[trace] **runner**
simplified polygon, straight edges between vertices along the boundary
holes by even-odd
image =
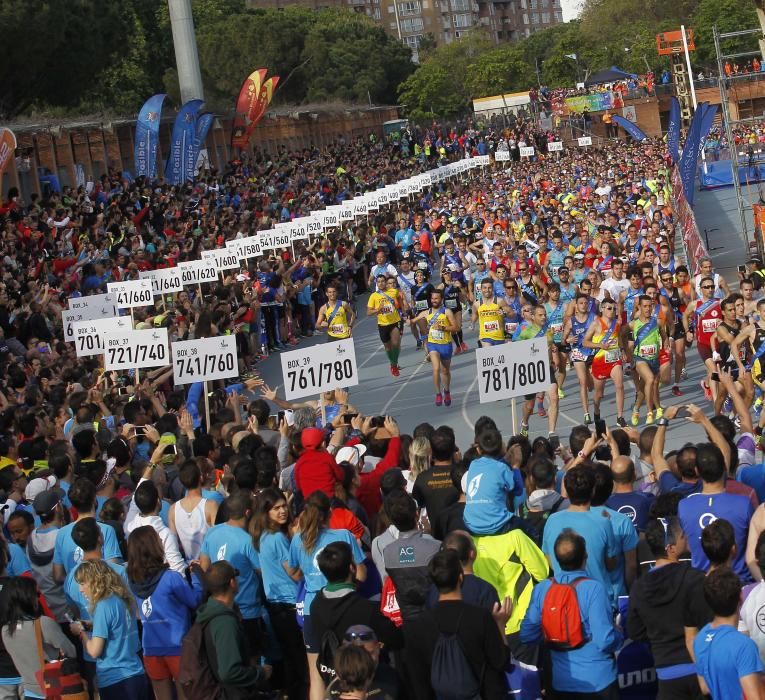
[[[478,325],[478,343],[479,347],[502,344],[505,342],[505,318],[517,318],[517,314],[508,305],[505,299],[494,296],[492,280],[484,279],[481,285],[480,295],[481,301],[474,303],[472,317]],[[471,320],[470,329],[474,328],[475,323]]]
[[[684,311],[689,301],[676,284],[672,273],[666,270],[660,273],[661,294],[668,302],[672,310],[673,323],[670,335],[674,359],[674,383],[671,390],[674,396],[682,396],[683,392],[680,388],[680,382],[688,378],[685,366],[686,360],[686,342],[685,331],[682,321]],[[678,266],[678,273],[686,268]]]
[[[754,403],[754,410],[756,417],[760,418],[763,402],[765,374],[765,361],[761,360],[765,352],[765,297],[757,301],[757,318],[751,323],[746,325],[734,338],[730,345],[730,354],[737,364],[740,378],[750,372],[756,397]],[[750,358],[746,364],[742,359],[742,353]],[[741,345],[745,346],[744,353],[741,352]]]
[[[378,290],[369,297],[367,309],[367,316],[377,316],[379,335],[390,363],[390,371],[393,376],[399,376],[398,358],[400,353],[401,335],[399,324],[401,320],[401,313],[403,302],[403,297],[397,289],[387,289],[387,279],[384,274],[375,278]]]
[[[686,340],[690,343],[694,337],[694,331],[699,356],[704,364],[706,371],[706,379],[701,379],[701,386],[708,401],[713,401],[713,384],[710,377],[717,370],[712,357],[712,351],[711,340],[722,319],[719,299],[715,297],[715,285],[713,277],[704,277],[700,282],[698,287],[702,297],[687,306],[683,316],[683,325],[686,332]]]
[[[659,377],[660,363],[659,358],[661,350],[668,348],[669,343],[665,325],[659,317],[661,308],[647,293],[639,297],[637,307],[637,317],[629,323],[630,335],[630,349],[636,372],[640,381],[640,388],[645,397],[647,405],[646,426],[654,423],[654,411],[657,411],[657,418],[663,417],[659,397]],[[637,401],[633,413],[633,425],[639,421],[639,404]]]
[[[731,295],[721,302],[722,321],[717,327],[711,341],[713,352],[713,359],[720,370],[728,371],[739,387],[741,395],[747,406],[751,405],[754,393],[754,386],[752,381],[750,344],[741,342],[735,343],[737,336],[742,332],[743,324],[736,316],[737,295]],[[729,413],[732,409],[732,400],[726,403],[728,392],[724,385],[719,385],[714,404],[716,416],[723,412]],[[734,342],[737,353],[733,354]],[[750,368],[747,372],[746,367]]]
[[[459,277],[461,273],[447,270],[444,270],[443,284],[440,287],[443,293],[445,307],[450,310],[454,317],[457,326],[451,334],[455,344],[455,354],[463,353],[468,351],[468,347],[464,340],[462,329],[462,304],[466,302],[465,286]]]
[[[612,300],[605,300],[600,307],[601,315],[596,317],[585,333],[582,343],[583,348],[595,351],[592,358],[591,369],[594,387],[593,404],[595,420],[600,420],[600,405],[604,394],[605,382],[609,379],[613,382],[616,394],[617,415],[616,422],[621,427],[626,427],[626,422],[623,416],[624,406],[624,387],[622,361],[622,350],[620,346],[621,330],[617,315],[617,304]]]
[[[419,269],[415,273],[415,285],[412,289],[411,293],[412,301],[412,319],[429,308],[431,292],[435,289],[431,283],[427,281],[427,274],[425,270]],[[417,341],[417,349],[422,349],[423,345],[423,338],[426,334],[426,328],[424,324],[412,322],[410,325]]]
[[[402,254],[401,258],[400,267],[397,277],[397,284],[398,288],[403,294],[404,299],[411,315],[413,314],[413,301],[412,296],[415,285],[415,272],[413,271],[411,255],[407,252]],[[422,341],[419,333],[418,326],[410,325],[410,329],[419,349],[422,347]],[[403,335],[403,323],[400,328]]]
[[[336,282],[326,286],[327,303],[320,308],[317,317],[317,327],[327,327],[327,342],[335,341],[347,338],[352,335],[352,328],[356,318],[356,314],[348,302],[339,300],[340,286]]]
[[[435,406],[451,406],[450,386],[451,374],[450,367],[452,355],[452,335],[458,328],[455,316],[452,311],[445,306],[443,290],[436,289],[431,292],[431,310],[423,311],[415,317],[414,322],[424,321],[427,326],[427,348],[432,366],[432,373],[433,381],[436,392]]]
[[[591,352],[583,346],[584,335],[596,318],[596,312],[591,309],[591,300],[585,293],[579,293],[574,301],[574,312],[566,318],[563,333],[563,337],[567,345],[571,348],[570,355],[579,385],[579,394],[584,417],[584,425],[591,425],[592,419],[589,410],[589,393],[593,388],[593,380],[589,365],[591,357]]]
[[[560,284],[551,283],[547,290],[548,301],[544,305],[552,343],[553,360],[556,370],[556,381],[558,389],[558,395],[561,399],[565,397],[563,386],[566,375],[566,368],[569,362],[568,353],[568,346],[563,339],[563,330],[567,305],[561,298]]]

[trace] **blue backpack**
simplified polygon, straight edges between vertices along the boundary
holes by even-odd
[[[434,650],[431,665],[431,684],[439,700],[481,700],[481,679],[476,674],[466,656],[458,635],[461,614],[453,635],[443,632],[437,622],[439,635]]]

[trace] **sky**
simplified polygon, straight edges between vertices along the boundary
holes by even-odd
[[[580,7],[580,0],[561,0],[562,13],[564,22],[574,19],[578,15]]]

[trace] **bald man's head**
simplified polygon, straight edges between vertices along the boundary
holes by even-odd
[[[614,458],[611,463],[611,470],[613,474],[614,482],[617,484],[632,484],[635,480],[635,467],[633,461],[628,457],[620,455]]]
[[[569,528],[565,528],[557,537],[554,544],[554,550],[555,556],[562,570],[567,571],[575,571],[584,568],[586,560],[586,547],[584,538],[573,530]]]

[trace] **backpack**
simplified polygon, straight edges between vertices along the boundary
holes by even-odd
[[[530,511],[526,502],[522,504],[519,510],[519,517],[533,529],[533,533],[530,533],[528,529],[523,530],[541,549],[544,529],[548,518],[557,511],[565,499],[559,496],[549,511]]]
[[[481,700],[481,682],[466,657],[458,635],[462,614],[460,614],[455,632],[451,634],[444,633],[440,628],[436,619],[439,635],[434,648],[431,664],[431,684],[439,700]]]
[[[317,661],[317,668],[325,684],[328,685],[336,676],[336,672],[334,668],[334,660],[335,654],[340,645],[340,643],[333,629],[328,629],[322,636]]]
[[[207,649],[207,627],[209,623],[202,624],[195,622],[183,638],[181,647],[180,670],[178,681],[183,689],[186,700],[222,700],[224,696],[223,688],[215,676],[209,657]]]
[[[590,580],[582,576],[569,584],[558,583],[553,577],[552,583],[544,598],[541,619],[541,626],[544,639],[551,649],[558,651],[567,651],[579,648],[589,641],[584,634],[578,599],[576,593],[576,588],[581,581]]]

